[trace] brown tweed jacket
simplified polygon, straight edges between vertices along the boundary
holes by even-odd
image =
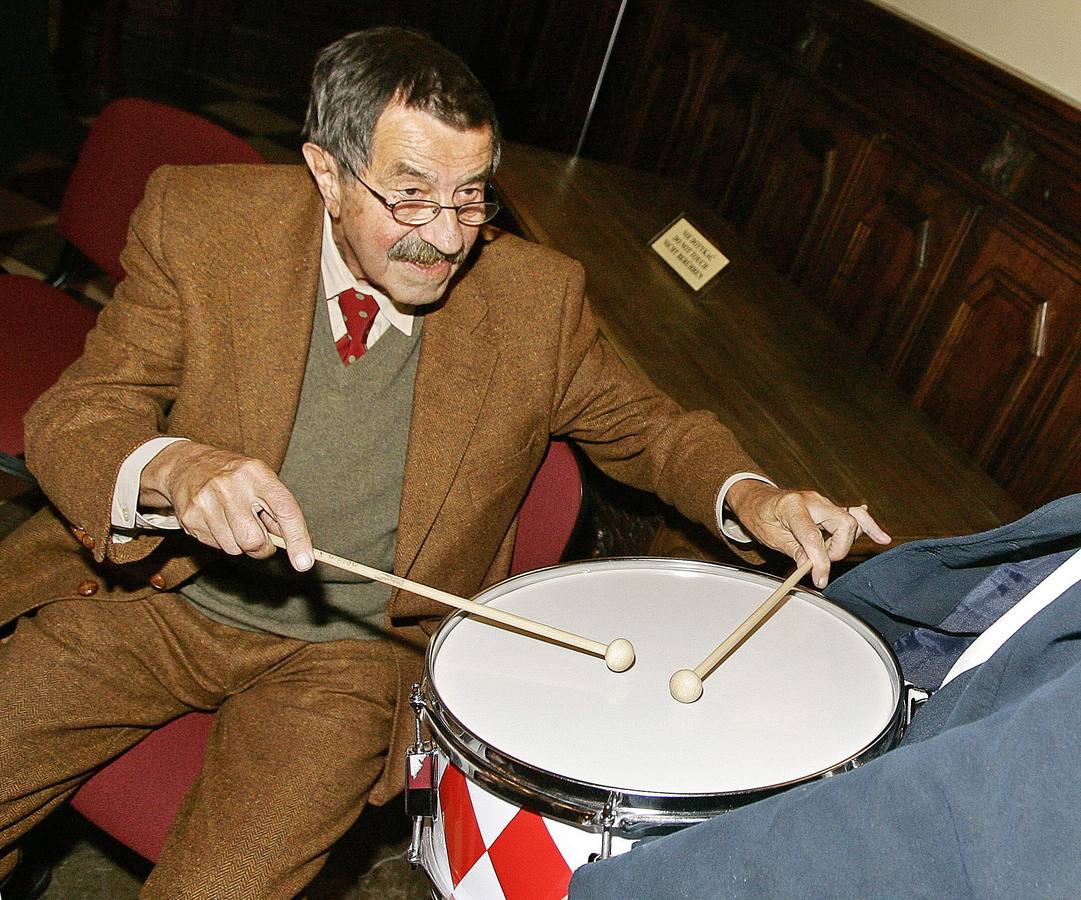
[[[164,167],[153,176],[132,222],[123,260],[127,275],[87,341],[86,352],[27,415],[27,462],[55,507],[32,518],[0,545],[0,623],[55,599],[78,596],[81,583],[94,582],[101,601],[131,601],[188,580],[214,552],[177,533],[146,534],[126,544],[110,541],[111,498],[118,468],[134,447],[159,434],[180,435],[282,465],[300,393],[319,277],[322,204],[305,168],[287,166]],[[731,434],[709,413],[687,413],[626,370],[600,333],[584,297],[584,277],[580,265],[554,252],[495,231],[480,239],[473,258],[438,307],[426,312],[404,479],[395,562],[396,573],[466,596],[507,576],[519,504],[553,434],[569,436],[609,475],[657,495],[715,530],[713,502],[721,481],[734,471],[755,468]],[[399,591],[387,606],[388,625],[401,640],[399,708],[387,769],[371,799],[382,803],[401,787],[402,750],[412,735],[411,712],[405,700],[422,664],[421,649],[445,608]]]

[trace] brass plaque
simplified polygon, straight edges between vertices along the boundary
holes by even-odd
[[[728,258],[710,242],[685,218],[679,217],[652,242],[651,246],[695,291],[700,289],[729,263]]]

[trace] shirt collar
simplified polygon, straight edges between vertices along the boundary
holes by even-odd
[[[377,302],[380,312],[392,326],[407,336],[411,334],[414,318],[411,313],[404,312],[389,298],[366,282],[356,279],[346,265],[334,241],[329,213],[324,208],[324,218],[321,257],[321,273],[327,299],[333,298],[348,288],[354,288],[359,292],[373,297]]]

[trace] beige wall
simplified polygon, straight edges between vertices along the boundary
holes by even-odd
[[[1030,81],[1081,108],[1081,0],[872,0],[877,4],[902,15]]]

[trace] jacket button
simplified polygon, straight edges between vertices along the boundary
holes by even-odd
[[[150,584],[155,588],[159,590],[165,589],[167,585],[165,577],[160,573],[155,573],[149,580]]]
[[[95,539],[85,532],[78,536],[81,543],[87,550],[93,550],[95,546]]]
[[[83,596],[86,597],[92,596],[97,593],[99,586],[96,581],[87,579],[80,583],[77,589],[78,593]]]

